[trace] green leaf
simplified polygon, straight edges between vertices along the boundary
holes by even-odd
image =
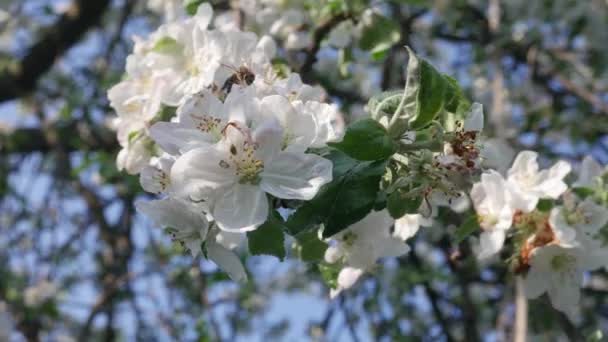
[[[542,212],[548,212],[552,209],[554,205],[553,200],[549,199],[540,199],[537,205],[537,209]]]
[[[334,150],[324,158],[332,160],[333,164],[333,181],[322,188],[314,199],[304,202],[287,221],[287,228],[292,236],[308,230],[319,224],[324,224],[323,238],[327,238],[343,230],[362,219],[373,209],[379,189],[381,178],[385,171],[385,161],[362,162],[351,158],[338,150]]]
[[[128,142],[129,144],[133,142],[140,134],[143,131],[139,130],[137,131],[133,131],[129,133],[128,138]]]
[[[604,340],[604,336],[602,330],[598,329],[595,329],[589,333],[588,334],[586,337],[586,341],[589,342],[599,342]]]
[[[584,199],[585,198],[591,196],[593,196],[595,193],[594,189],[582,187],[576,187],[578,188],[573,188],[572,191],[578,196]]]
[[[379,61],[383,60],[386,56],[387,52],[390,50],[393,45],[393,43],[387,42],[382,42],[378,44],[370,51],[371,59],[374,61]]]
[[[173,54],[181,51],[181,46],[178,41],[170,37],[166,36],[159,39],[152,48],[151,51],[156,52],[162,54]]]
[[[262,225],[255,230],[247,233],[249,251],[253,255],[271,255],[276,257],[283,261],[286,255],[284,240],[283,226],[280,219],[272,216]]]
[[[278,78],[281,79],[287,78],[290,73],[290,69],[289,65],[285,59],[280,58],[276,58],[272,60],[272,64],[273,70]]]
[[[405,4],[418,6],[423,7],[429,7],[433,4],[430,1],[426,0],[389,0],[389,2],[392,2],[398,4]]]
[[[319,263],[318,267],[321,277],[328,287],[335,289],[339,286],[337,280],[340,270],[340,268],[336,265],[323,263]]]
[[[155,122],[159,121],[163,121],[168,122],[174,117],[176,116],[177,107],[162,105],[161,108],[156,115],[155,120]]]
[[[478,222],[477,217],[474,215],[465,220],[456,230],[455,233],[455,238],[454,243],[459,244],[465,240],[469,236],[475,232],[481,229]]]
[[[323,260],[325,252],[328,248],[328,244],[323,241],[319,239],[318,232],[317,230],[312,230],[298,234],[295,238],[299,245],[298,248],[299,255],[301,260],[307,262],[318,262]]]
[[[402,103],[401,107],[397,107],[389,114],[398,116],[391,120],[389,134],[394,137],[399,136],[409,129],[421,129],[427,126],[441,114],[447,111],[455,112],[461,109],[468,108],[466,99],[457,82],[452,78],[442,74],[426,61],[420,58],[407,47],[409,55],[406,77],[406,84],[398,103]]]
[[[349,66],[353,60],[352,51],[350,48],[339,49],[338,60],[338,64],[340,75],[340,76],[344,78],[348,77],[349,73]]]
[[[329,145],[347,154],[353,158],[364,161],[370,161],[374,160],[387,159],[395,153],[396,147],[385,128],[378,122],[370,118],[366,119],[358,120],[348,127],[344,137],[342,141],[338,143],[330,143]]]
[[[374,119],[378,120],[381,115],[375,115],[376,113],[381,114],[391,114],[396,111],[403,96],[403,90],[395,90],[391,91],[383,92],[371,98],[368,102],[368,110],[371,114]]]
[[[377,49],[386,50],[395,44],[399,42],[401,37],[399,24],[392,19],[376,14],[374,14],[368,24],[363,29],[359,45],[363,50],[370,51]]]
[[[184,4],[183,5],[188,15],[192,16],[196,14],[198,7],[203,3],[207,1],[205,0],[184,0]]]
[[[393,192],[388,196],[387,203],[387,208],[391,216],[396,219],[400,218],[407,214],[417,213],[418,209],[422,203],[422,197],[407,197],[398,190]]]
[[[414,128],[422,128],[432,121],[438,115],[444,104],[445,97],[448,81],[436,70],[427,62],[423,60],[420,65],[420,87],[417,100],[419,104],[417,113],[410,121],[411,126]]]

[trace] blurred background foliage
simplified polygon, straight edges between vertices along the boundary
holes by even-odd
[[[158,14],[149,10],[145,0],[1,0],[0,10],[0,339],[22,341],[221,341],[316,340],[339,341],[448,341],[511,340],[514,324],[514,284],[505,264],[477,265],[467,241],[456,246],[447,234],[458,225],[458,220],[445,212],[432,228],[422,230],[412,242],[413,252],[397,260],[387,260],[360,284],[331,301],[318,267],[289,258],[283,263],[271,257],[249,257],[246,261],[252,280],[243,287],[233,283],[210,262],[193,259],[134,211],[133,200],[145,196],[136,178],[116,171],[115,161],[118,145],[107,123],[113,116],[105,91],[122,76],[126,56],[132,47],[132,36],[146,34],[162,22]],[[276,2],[283,6],[298,6],[311,17],[306,30],[312,37],[311,45],[299,50],[280,50],[282,64],[299,71],[307,82],[324,85],[330,100],[339,104],[350,121],[362,116],[367,99],[378,92],[402,87],[407,57],[404,44],[458,80],[471,98],[484,104],[491,137],[500,139],[516,149],[534,149],[548,157],[576,161],[589,153],[605,165],[608,160],[608,2],[604,0],[502,0],[305,0]],[[603,271],[588,275],[583,299],[584,319],[579,327],[567,322],[541,300],[529,302],[529,340],[596,339],[608,328],[608,275]],[[346,20],[360,21],[366,8],[372,7],[376,14],[353,44],[337,49],[326,43],[332,27]],[[242,12],[240,1],[211,1],[216,9],[239,16],[246,29],[261,30]]]

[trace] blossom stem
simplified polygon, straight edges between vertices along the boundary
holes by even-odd
[[[515,278],[515,311],[514,342],[525,342],[527,338],[528,312],[528,306],[527,299],[525,295],[524,284],[523,279],[520,275]]]

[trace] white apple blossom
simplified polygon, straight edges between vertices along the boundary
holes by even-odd
[[[163,150],[172,155],[178,155],[198,147],[203,147],[216,143],[222,139],[224,129],[229,122],[237,122],[242,125],[246,124],[247,120],[253,118],[258,115],[257,104],[250,89],[235,88],[223,102],[210,92],[204,91],[187,97],[184,102],[177,110],[177,122],[158,122],[150,128],[150,135]]]
[[[57,286],[53,283],[47,280],[43,280],[35,285],[27,287],[24,291],[24,302],[26,306],[31,307],[37,307],[43,304],[52,298],[57,294],[58,290]]]
[[[207,197],[211,204],[211,213],[220,228],[229,231],[248,231],[253,230],[267,219],[269,208],[266,192],[278,198],[308,200],[312,199],[321,187],[332,179],[332,163],[328,160],[316,155],[290,151],[289,146],[285,146],[284,131],[278,120],[270,118],[253,130],[233,123],[225,127],[225,138],[216,145],[194,149],[179,157],[176,161],[171,172],[172,184],[177,184],[178,192],[187,198],[196,198]]]
[[[315,101],[308,101],[304,102],[300,101],[294,101],[293,105],[296,111],[301,115],[310,116],[314,119],[316,126],[315,137],[311,144],[311,147],[324,147],[329,142],[336,142],[341,141],[345,133],[345,124],[344,119],[337,106],[333,104],[322,103]]]
[[[572,188],[594,188],[594,183],[596,178],[601,176],[608,171],[597,162],[594,158],[590,156],[586,156],[583,160],[580,167],[577,181],[572,184]]]
[[[509,169],[507,181],[512,194],[512,203],[513,207],[527,213],[535,209],[540,198],[556,199],[569,188],[563,180],[566,175],[570,172],[571,167],[567,162],[561,161],[558,162],[548,169],[539,171],[539,166],[537,161],[538,153],[531,151],[522,151],[517,156],[511,168]]]
[[[125,170],[130,174],[137,174],[148,164],[152,156],[153,141],[142,133],[138,134],[125,144],[119,152],[117,156],[116,164],[119,171]]]
[[[480,247],[478,257],[482,259],[489,257],[497,253],[502,247],[504,243],[506,235],[506,231],[511,228],[514,211],[510,204],[511,198],[507,183],[501,175],[493,170],[482,174],[480,182],[473,185],[471,192],[471,198],[476,211],[479,224],[483,231],[480,237]]]
[[[146,130],[149,124],[156,118],[161,106],[161,99],[166,86],[166,79],[162,77],[151,77],[147,75],[148,71],[135,64],[134,57],[127,60],[127,73],[130,77],[111,88],[108,93],[110,104],[115,110],[118,115],[113,124],[117,132],[117,139],[122,148],[117,161],[118,170],[126,169],[129,174],[137,174],[149,160],[151,156],[150,143],[146,136]]]
[[[530,264],[530,268],[524,281],[526,296],[531,299],[538,297],[545,292],[547,292],[553,307],[567,314],[571,320],[576,320],[578,315],[580,296],[580,289],[583,279],[583,273],[594,268],[595,260],[591,260],[584,250],[579,248],[566,248],[556,245],[548,245],[543,247],[537,248],[532,252]]]
[[[395,223],[394,219],[390,216],[387,210],[383,210],[370,213],[365,218],[332,237],[334,243],[326,250],[325,257],[325,261],[332,264],[337,262],[342,261],[345,266],[340,272],[338,278],[338,288],[331,293],[333,297],[342,290],[351,287],[362,274],[373,267],[379,259],[387,257],[393,257],[403,255],[409,251],[409,246],[401,239],[391,234],[391,226]]]
[[[419,214],[407,214],[400,218],[395,221],[394,231],[394,235],[404,241],[414,236],[418,231],[421,226],[426,227],[431,227],[434,221],[430,218],[426,218]]]
[[[174,240],[182,244],[194,257],[201,254],[201,244],[206,238],[209,228],[209,222],[202,206],[186,201],[174,198],[165,198],[165,199],[145,201],[139,201],[135,203],[136,210],[152,220],[156,224],[167,230]]]
[[[140,176],[140,184],[145,191],[155,194],[160,194],[169,191],[170,183],[170,171],[175,159],[169,155],[165,155],[158,158],[156,157],[151,159],[150,164],[145,166],[141,171]]]
[[[136,202],[136,207],[139,212],[145,215],[164,228],[169,232],[174,240],[182,244],[195,257],[202,254],[202,245],[204,244],[207,257],[214,262],[235,281],[246,281],[247,275],[239,258],[232,250],[238,247],[242,242],[244,238],[243,234],[223,232],[216,228],[211,228],[206,213],[206,208],[201,205],[176,199],[167,198],[162,200],[142,201]]]
[[[608,208],[599,205],[589,198],[588,198],[579,203],[573,208],[569,208],[565,206],[560,206],[553,208],[550,214],[549,222],[555,234],[560,245],[566,247],[585,247],[585,242],[595,240],[597,232],[608,223]]]
[[[299,74],[297,73],[290,73],[286,78],[273,80],[269,84],[262,80],[256,79],[255,85],[258,90],[258,96],[262,97],[264,96],[276,94],[285,96],[291,101],[296,101],[298,100],[303,102],[312,101],[321,101],[327,97],[323,89],[317,86],[311,86],[303,83]]]
[[[165,81],[165,87],[161,99],[163,103],[174,106],[178,105],[183,96],[197,92],[212,84],[216,71],[219,67],[218,61],[221,57],[217,48],[213,48],[214,39],[209,37],[210,31],[206,31],[214,12],[209,4],[205,3],[199,6],[196,15],[183,20],[167,23],[161,26],[146,39],[137,39],[133,54],[138,63],[148,68],[150,77],[163,77]]]

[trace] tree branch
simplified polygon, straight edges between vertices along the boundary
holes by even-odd
[[[110,0],[75,0],[68,10],[64,13],[54,25],[43,31],[46,32],[38,42],[31,46],[25,56],[19,61],[3,70],[0,74],[0,102],[15,99],[32,91],[35,87],[40,77],[47,72],[61,55],[75,44],[89,28],[97,24],[110,3]]]
[[[319,26],[314,30],[311,44],[308,48],[306,58],[299,70],[303,80],[306,82],[310,82],[312,68],[317,59],[316,55],[320,49],[321,43],[326,36],[330,33],[333,28],[343,21],[351,18],[351,14],[345,13],[341,13],[327,19],[319,24]]]
[[[0,154],[13,154],[37,152],[46,153],[56,149],[60,149],[66,152],[85,150],[99,150],[111,152],[116,151],[118,144],[112,132],[105,128],[99,127],[90,127],[85,124],[81,124],[75,121],[61,122],[48,127],[36,128],[23,128],[17,129],[11,132],[4,133],[0,132]]]

